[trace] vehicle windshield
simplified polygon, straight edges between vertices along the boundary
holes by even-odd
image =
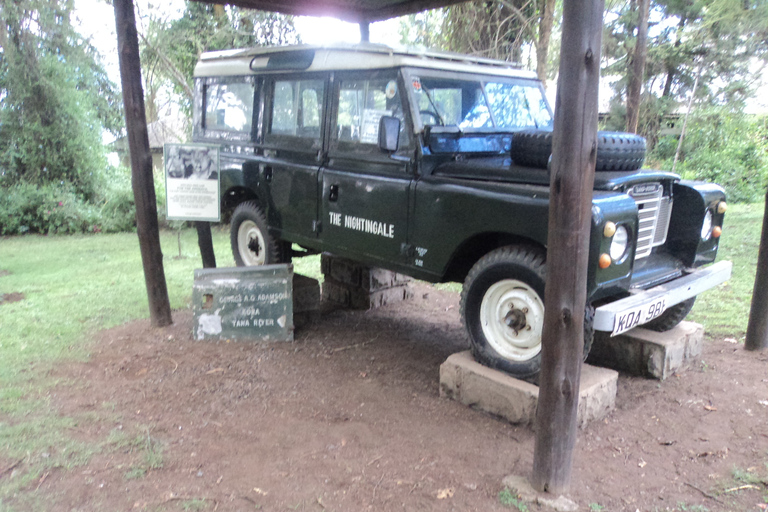
[[[477,129],[497,129],[505,131],[515,131],[530,128],[552,128],[552,116],[540,87],[535,82],[503,81],[495,76],[484,79],[461,79],[432,77],[420,75],[412,78],[411,90],[423,126],[456,126],[463,131],[471,131]]]

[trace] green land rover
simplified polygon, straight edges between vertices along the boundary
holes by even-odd
[[[456,54],[401,51],[377,44],[348,46],[262,48],[205,53],[195,68],[194,141],[221,145],[222,210],[231,215],[231,243],[238,266],[285,262],[299,255],[327,252],[431,282],[462,281],[461,315],[477,360],[521,378],[531,377],[539,371],[546,273],[550,158],[553,115],[535,75],[512,64]],[[592,215],[585,323],[585,356],[595,330],[619,334],[639,325],[658,330],[671,329],[687,315],[697,294],[730,278],[731,262],[714,263],[726,205],[723,189],[714,184],[684,181],[670,172],[641,170],[646,142],[636,135],[599,131]]]

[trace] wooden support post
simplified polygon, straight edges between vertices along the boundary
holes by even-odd
[[[363,21],[359,23],[361,38],[361,42],[366,43],[370,42],[369,23],[368,21]]]
[[[745,344],[746,350],[760,350],[768,348],[768,191],[766,191],[765,208],[755,281]]]
[[[202,258],[203,266],[205,268],[216,268],[216,264],[215,255],[213,247],[210,223],[197,221],[195,224],[198,236],[198,243]]]
[[[120,69],[126,124],[132,171],[132,184],[136,208],[137,229],[149,302],[151,325],[156,328],[172,324],[171,311],[164,273],[163,260],[160,243],[155,194],[153,181],[152,162],[148,139],[141,74],[138,41],[133,0],[114,0],[114,5]]]
[[[572,456],[577,430],[577,410],[583,350],[583,330],[592,199],[597,142],[598,96],[603,8],[604,0],[565,0],[564,7],[560,65],[554,124],[547,260],[547,275],[539,399],[537,409],[533,472],[531,482],[535,489],[558,494],[568,490],[572,471]]]

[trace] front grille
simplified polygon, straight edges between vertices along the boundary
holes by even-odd
[[[652,248],[663,244],[666,240],[672,209],[672,201],[670,197],[664,195],[664,187],[659,183],[647,183],[632,187],[627,193],[635,200],[638,210],[638,229],[636,247],[635,260],[647,257],[651,254]]]

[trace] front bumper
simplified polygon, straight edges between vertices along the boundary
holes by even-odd
[[[618,335],[620,330],[615,324],[617,320],[623,313],[634,310],[641,310],[644,306],[664,300],[665,309],[697,295],[726,281],[731,278],[732,265],[731,261],[721,261],[650,289],[637,292],[626,298],[600,306],[595,310],[594,325],[595,330],[611,332]],[[640,321],[636,325],[640,325],[646,321]]]

